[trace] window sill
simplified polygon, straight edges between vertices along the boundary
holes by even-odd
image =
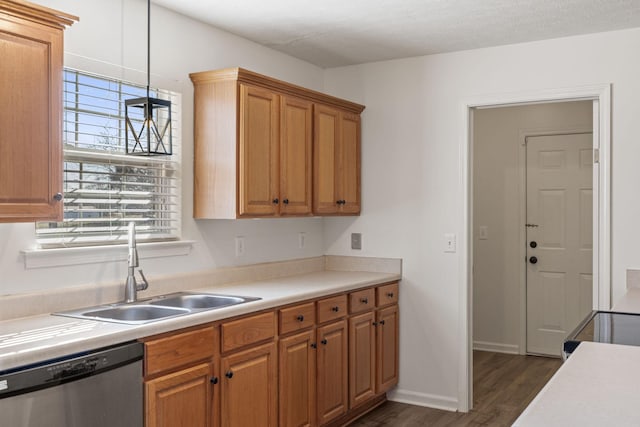
[[[24,261],[25,269],[32,269],[86,264],[127,261],[128,251],[127,245],[113,245],[111,246],[102,246],[67,248],[22,250]],[[179,241],[142,243],[136,245],[140,259],[180,256],[185,256],[189,254],[195,241],[187,240]]]

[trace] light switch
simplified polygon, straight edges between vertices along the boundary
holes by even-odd
[[[479,229],[479,240],[486,240],[489,238],[488,235],[488,226],[479,226],[478,231]]]
[[[445,248],[444,252],[451,253],[455,253],[456,251],[456,235],[452,233],[448,233],[444,235],[445,239]]]
[[[362,238],[361,233],[352,233],[351,236],[351,249],[357,250],[361,250],[362,248]]]

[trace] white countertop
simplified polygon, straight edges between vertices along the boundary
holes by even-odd
[[[170,331],[240,315],[359,288],[399,280],[400,274],[365,272],[339,271],[320,271],[311,273],[255,282],[201,288],[196,291],[234,295],[260,297],[260,300],[237,305],[139,325],[130,325],[46,315],[14,319],[0,322],[0,371],[85,351],[141,338]]]
[[[582,342],[535,398],[513,425],[518,427],[563,426],[599,427],[604,426],[640,426],[640,410],[638,403],[640,392],[640,347],[590,342]]]

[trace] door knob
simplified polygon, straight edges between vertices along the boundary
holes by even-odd
[[[529,245],[530,245],[531,248],[536,248],[537,246],[537,242],[535,241],[531,241]]]
[[[272,201],[273,204],[277,204],[279,203],[279,199],[278,198],[274,198]]]
[[[538,261],[537,257],[533,256],[529,258],[529,262],[532,264],[536,264]]]

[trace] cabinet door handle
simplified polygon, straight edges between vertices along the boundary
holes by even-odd
[[[219,377],[212,377],[210,380],[211,384],[218,384],[219,379],[217,378]]]
[[[375,327],[379,324],[378,323],[374,321],[373,323],[372,321],[372,325]]]
[[[363,304],[368,304],[368,298],[362,298],[361,297],[360,302]]]
[[[304,316],[302,315],[298,315],[296,319],[301,322],[305,321],[304,320]]]
[[[315,349],[317,348],[317,344],[316,343],[312,343],[310,344],[311,348]]]
[[[321,342],[321,344],[326,345],[327,345],[328,341],[326,339],[322,339]]]
[[[380,325],[384,326],[385,324],[385,320],[380,320],[379,323]]]
[[[56,201],[60,201],[64,198],[63,197],[62,193],[56,193],[53,197],[54,200]]]
[[[330,309],[334,312],[339,312],[339,306],[335,306]]]
[[[273,204],[277,204],[279,203],[279,199],[278,198],[274,198],[272,201]]]
[[[227,371],[225,374],[226,377],[230,379],[233,377],[233,372],[231,371]]]
[[[283,204],[288,205],[289,203],[289,199],[285,199],[287,198],[283,199]]]

